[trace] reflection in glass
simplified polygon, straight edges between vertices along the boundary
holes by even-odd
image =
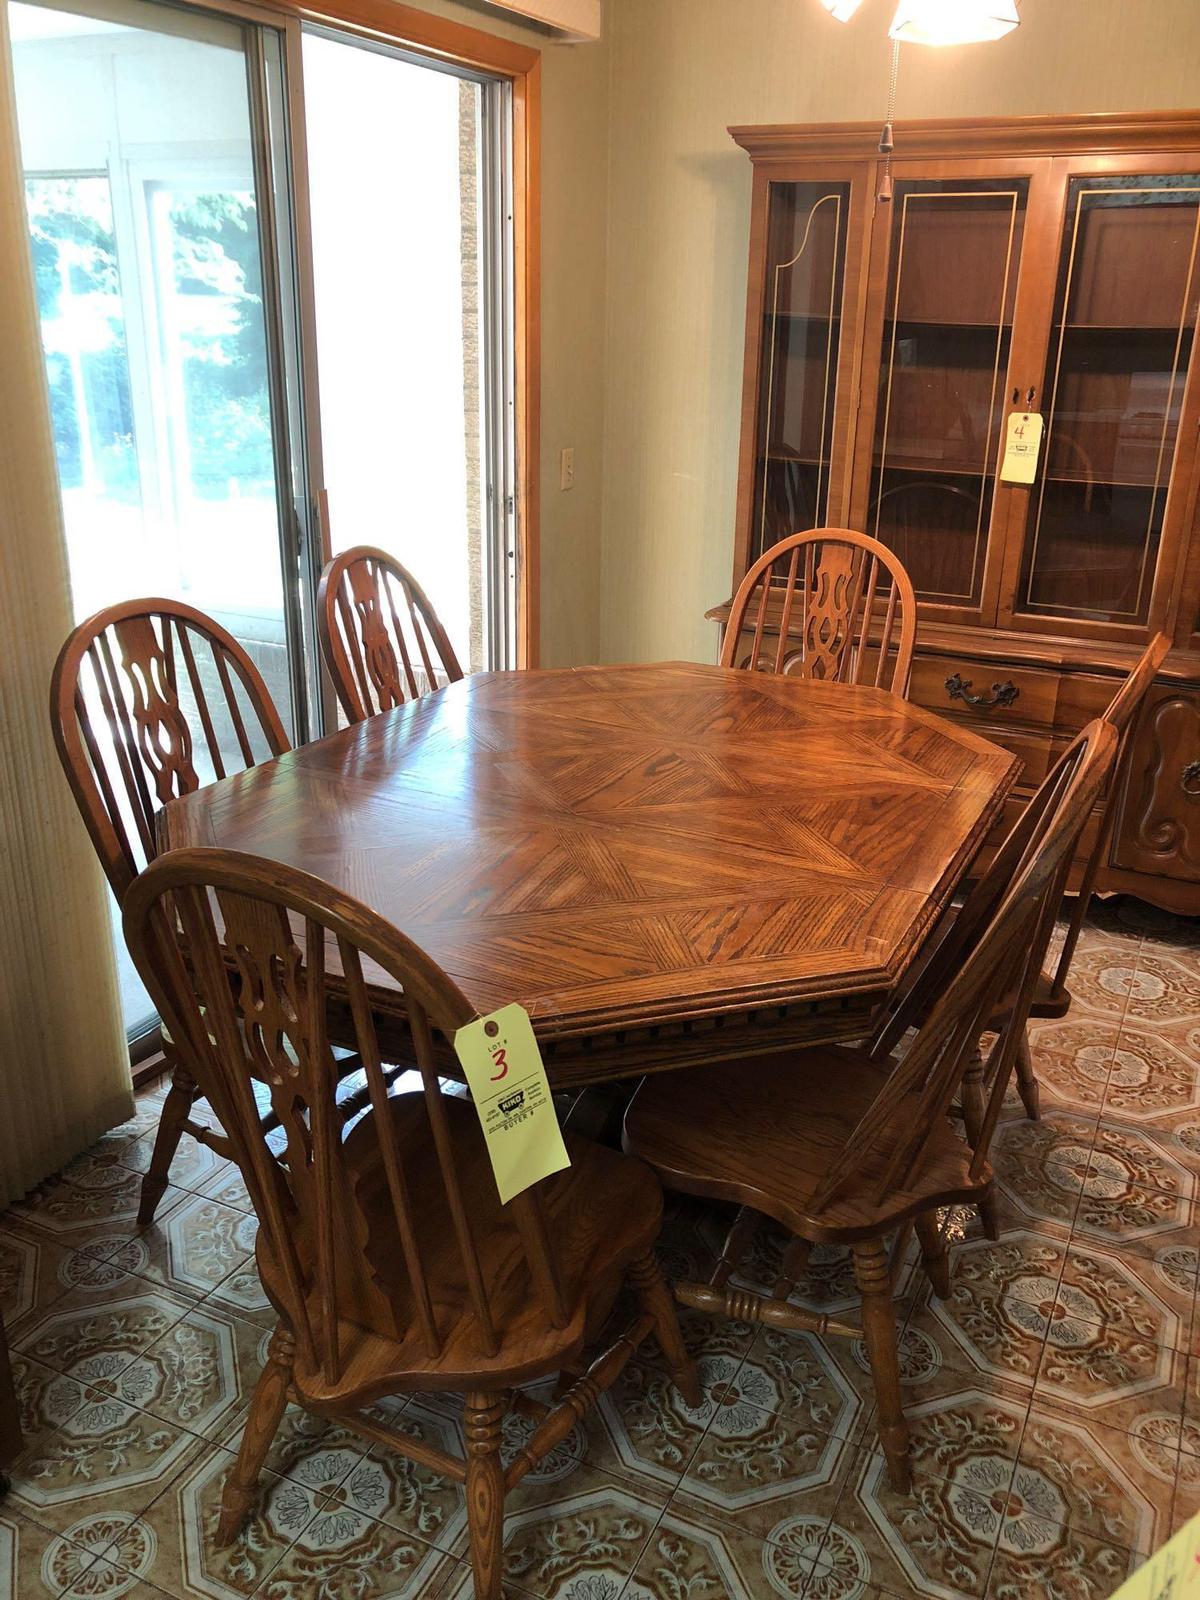
[[[1197,313],[1197,242],[1200,235],[1200,179],[1195,176],[1132,176],[1072,180],[1067,209],[1064,245],[1044,392],[1047,415],[1041,481],[1034,495],[1019,592],[1020,609],[1108,621],[1146,623]]]
[[[896,184],[868,530],[900,555],[921,598],[954,606],[980,604],[987,532],[1005,414],[1005,390],[1027,190],[1027,180],[937,182],[904,180]]]
[[[772,184],[770,193],[758,436],[752,546],[754,558],[787,534],[827,523],[830,467],[834,421],[849,185],[813,183]]]
[[[79,619],[121,599],[161,595],[191,603],[226,626],[256,660],[290,733],[292,715],[267,364],[252,130],[243,28],[232,21],[123,0],[119,22],[74,11],[11,3],[9,16],[30,238],[59,472],[74,611]],[[135,1034],[152,1018],[152,1008],[117,936],[126,1025]]]

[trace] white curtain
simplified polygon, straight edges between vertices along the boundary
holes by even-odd
[[[19,1197],[129,1115],[133,1104],[103,879],[57,760],[48,722],[49,681],[57,652],[72,625],[65,546],[24,206],[6,4],[0,0],[0,431],[0,1207]]]

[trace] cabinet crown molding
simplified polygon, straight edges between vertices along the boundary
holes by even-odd
[[[1070,153],[1083,154],[1128,151],[1155,152],[1193,149],[1200,145],[1200,114],[1200,110],[1095,114],[1014,118],[930,119],[897,120],[894,124],[895,160],[1017,153],[1024,155]],[[784,125],[732,126],[727,131],[756,163],[814,158],[873,156],[878,152],[879,122],[875,121]]]

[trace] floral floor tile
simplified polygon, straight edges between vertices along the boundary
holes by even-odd
[[[1032,1516],[1046,1523],[1063,1524],[1104,1542],[1148,1553],[1165,1539],[1174,1464],[1172,1452],[1151,1427],[1132,1434],[1042,1407],[1036,1399],[1028,1417],[1017,1470],[1012,1487],[1011,1516]]]
[[[92,1274],[98,1259],[86,1249],[72,1250],[36,1230],[13,1224],[0,1226],[0,1313],[3,1317],[7,1338],[11,1344],[29,1320]]]
[[[506,1579],[517,1588],[547,1600],[592,1600],[592,1596],[619,1595],[640,1559],[665,1508],[666,1497],[581,1465],[562,1483],[532,1483],[526,1478],[506,1499],[504,1569]],[[465,1541],[459,1554],[466,1555]]]
[[[1061,1340],[1046,1343],[1035,1389],[1034,1405],[1058,1411],[1089,1425],[1094,1424],[1128,1432],[1150,1416],[1182,1417],[1187,1355],[1172,1348],[1117,1331],[1113,1326],[1068,1320],[1056,1328]]]
[[[1164,1117],[1192,1113],[1200,1117],[1200,1019],[1147,1024],[1134,1023],[1122,1028],[1105,1095],[1103,1116],[1119,1123],[1150,1123]]]
[[[85,1387],[79,1404],[55,1427],[60,1398],[51,1388],[45,1396],[47,1427],[28,1436],[25,1448],[12,1467],[11,1504],[44,1525],[63,1532],[93,1515],[123,1512],[137,1515],[203,1445],[194,1436],[167,1424],[97,1388]]]
[[[1032,1389],[1067,1256],[1067,1243],[1049,1235],[1025,1230],[1004,1233],[999,1241],[976,1240],[958,1247],[953,1254],[950,1294],[944,1301],[930,1295],[911,1315],[906,1331],[923,1334],[943,1350],[949,1337],[963,1360],[978,1372]]]
[[[764,1327],[760,1329],[729,1393],[721,1396],[722,1403],[733,1403],[739,1396],[759,1408],[777,1413],[792,1422],[852,1440],[860,1439],[876,1400],[864,1344],[859,1340],[821,1338],[811,1333],[792,1333]],[[919,1363],[923,1356],[914,1352]]]
[[[200,1193],[222,1205],[247,1212],[253,1212],[252,1203],[240,1172],[235,1163],[227,1162],[202,1183],[196,1186],[195,1192]]]
[[[224,1478],[234,1458],[222,1449],[206,1447],[160,1493],[142,1515],[124,1529],[121,1544],[104,1557],[139,1579],[180,1600],[237,1600],[256,1591],[318,1516],[321,1497],[305,1486],[264,1472],[259,1499],[238,1536],[229,1547],[217,1547],[216,1528]]]
[[[279,1319],[279,1314],[268,1299],[263,1289],[254,1258],[249,1256],[242,1264],[234,1268],[211,1292],[207,1299],[268,1330],[273,1330]]]
[[[1119,1036],[1119,1024],[1113,1017],[1081,1014],[1075,1006],[1064,1019],[1032,1021],[1029,1026],[1031,1056],[1041,1090],[1041,1101],[1047,1111],[1059,1109],[1076,1113],[1081,1118],[1098,1118],[1105,1100]]]
[[[363,1455],[324,1503],[330,1512],[339,1507],[367,1516],[417,1540],[448,1552],[460,1547],[466,1524],[465,1491],[459,1482],[411,1460],[400,1451],[379,1445]],[[461,1430],[449,1417],[415,1402],[406,1408],[398,1427],[418,1440],[460,1457],[463,1453]],[[549,1473],[578,1465],[579,1455],[570,1449],[570,1440],[545,1463]]]
[[[796,1516],[778,1524],[779,1542],[770,1545],[741,1531],[735,1525],[671,1507],[658,1523],[624,1593],[624,1600],[717,1600],[756,1600],[768,1594],[797,1598],[808,1593],[814,1567],[824,1541],[828,1518]]]
[[[42,1317],[30,1320],[16,1341],[16,1348],[61,1372],[73,1375],[85,1384],[98,1385],[114,1381],[122,1370],[173,1327],[191,1308],[193,1303],[167,1289],[157,1287],[127,1274],[109,1271],[103,1263],[83,1281],[52,1304]]]
[[[735,1523],[753,1537],[766,1538],[786,1511],[803,1511],[807,1516],[828,1515],[835,1500],[840,1480],[857,1449],[849,1441],[744,1404],[727,1414],[715,1417],[676,1491],[676,1503]]]
[[[1049,1112],[1037,1123],[1025,1119],[1000,1123],[993,1143],[991,1156],[999,1193],[1017,1225],[1016,1219],[1065,1231],[1070,1230],[1087,1183],[1097,1124],[1071,1113]]]
[[[151,1229],[125,1242],[109,1259],[111,1263],[152,1282],[161,1283],[194,1299],[201,1299],[251,1262],[257,1233],[257,1222],[252,1216],[205,1196],[189,1194]]]
[[[111,1238],[114,1248],[126,1239],[142,1232],[137,1223],[142,1177],[115,1162],[86,1155],[73,1163],[71,1177],[64,1175],[49,1180],[12,1208],[8,1216],[52,1237],[67,1248],[77,1249],[90,1241]],[[159,1205],[154,1227],[160,1226],[173,1208],[186,1198],[186,1191],[168,1185]]]
[[[1145,1023],[1153,1027],[1175,1019],[1200,1021],[1200,962],[1196,961],[1195,951],[1144,942],[1139,951],[1135,976],[1131,985],[1126,1013],[1127,1020],[1132,1024]]]
[[[1093,1539],[1076,1529],[1028,1516],[1006,1521],[999,1540],[987,1591],[987,1600],[1026,1600],[1035,1595],[1041,1600],[1108,1600],[1144,1558],[1140,1554]]]
[[[344,1505],[324,1505],[283,1557],[254,1592],[257,1600],[296,1600],[297,1596],[317,1595],[358,1600],[418,1600],[426,1595],[444,1567],[445,1554],[418,1540]]]
[[[265,1459],[265,1471],[293,1480],[319,1497],[327,1497],[337,1490],[369,1451],[366,1442],[343,1426],[289,1403]],[[245,1422],[245,1406],[218,1442],[227,1450],[236,1453],[240,1445]]]
[[[865,1449],[852,1465],[828,1528],[823,1552],[827,1561],[847,1574],[845,1582],[825,1590],[831,1600],[849,1600],[874,1584],[890,1596],[983,1596],[1007,1504],[1006,1486],[1012,1464],[997,1462],[994,1467],[1000,1487],[985,1496],[966,1486],[958,1469],[949,1476],[914,1476],[911,1494],[901,1495],[889,1488],[883,1455]],[[972,1458],[964,1454],[963,1469]]]
[[[1069,973],[1068,986],[1074,999],[1090,1012],[1100,1013],[1119,1023],[1125,1018],[1133,991],[1142,947],[1140,941],[1130,941],[1120,937],[1080,941]]]
[[[214,1441],[248,1402],[265,1360],[269,1336],[260,1328],[215,1306],[203,1305],[190,1311],[121,1373],[117,1386],[120,1396],[167,1422]]]
[[[42,1526],[12,1507],[0,1508],[0,1594],[7,1600],[54,1600],[86,1573],[96,1561],[99,1551],[86,1545],[74,1543]]]
[[[1151,1188],[1163,1190],[1170,1195],[1190,1199],[1196,1195],[1196,1179],[1189,1167],[1176,1160],[1170,1148],[1162,1142],[1156,1129],[1124,1124],[1106,1118],[1098,1128],[1092,1152],[1085,1192],[1100,1197],[1132,1188]]]
[[[1070,1245],[1048,1337],[1066,1344],[1074,1336],[1059,1324],[1077,1320],[1102,1323],[1124,1333],[1180,1349],[1187,1349],[1197,1291],[1194,1257],[1190,1251],[1168,1246],[1152,1254],[1122,1250],[1117,1243],[1093,1244],[1079,1239]]]

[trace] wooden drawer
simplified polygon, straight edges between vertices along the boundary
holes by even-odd
[[[1089,674],[1073,674],[1007,665],[1002,659],[932,656],[914,660],[910,697],[919,704],[947,715],[968,718],[988,737],[997,737],[983,725],[1000,730],[1010,723],[1060,729],[1071,736],[1106,709],[1120,685],[1120,678]],[[976,705],[968,696],[979,698],[983,703]]]
[[[1054,726],[1059,687],[1058,674],[1030,668],[1010,667],[998,660],[932,656],[914,659],[909,697],[919,704],[943,714],[999,726],[1010,722]],[[973,704],[966,696],[982,697],[982,704]]]

